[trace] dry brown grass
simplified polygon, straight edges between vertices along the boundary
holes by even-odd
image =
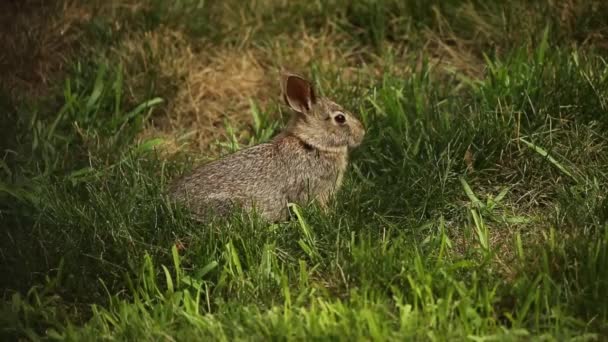
[[[188,40],[182,32],[165,30],[134,36],[126,40],[115,51],[125,65],[132,81],[137,79],[137,73],[143,74],[151,63],[158,69],[160,77],[175,88],[174,93],[163,111],[143,133],[143,137],[162,137],[172,142],[169,146],[176,147],[178,137],[185,135],[189,136],[190,148],[199,151],[209,151],[215,140],[221,139],[224,134],[224,121],[228,121],[234,128],[246,130],[252,118],[250,112],[250,101],[254,100],[264,109],[277,102],[280,92],[278,80],[280,71],[286,69],[304,73],[313,62],[323,69],[338,69],[345,79],[355,77],[358,53],[337,43],[343,39],[330,32],[312,35],[303,30],[295,36],[282,35],[266,46],[241,48],[233,46],[210,46],[205,43]],[[136,88],[142,85],[131,85]]]
[[[159,136],[175,143],[179,136],[188,135],[191,149],[206,150],[212,142],[223,134],[223,124],[226,119],[235,127],[242,127],[247,123],[249,104],[249,98],[259,99],[263,103],[269,99],[273,78],[266,75],[267,71],[254,51],[237,51],[233,49],[212,49],[208,46],[197,46],[185,38],[182,32],[162,30],[126,39],[116,51],[125,65],[133,95],[142,87],[137,81],[138,74],[135,70],[141,68],[156,68],[164,86],[171,88],[172,97],[167,99],[167,106],[162,110],[162,114],[156,117],[143,133],[143,137]],[[141,81],[145,81],[143,75]]]
[[[319,33],[312,34],[303,29],[293,34],[278,36],[266,46],[209,46],[203,43],[189,41],[182,32],[162,30],[126,40],[116,51],[126,65],[138,64],[146,66],[156,60],[161,78],[176,88],[164,110],[142,134],[142,138],[161,137],[170,143],[171,150],[181,149],[186,144],[177,141],[182,136],[188,136],[189,148],[199,152],[215,153],[213,141],[225,139],[224,121],[228,122],[245,136],[251,121],[250,100],[254,100],[266,111],[279,100],[278,76],[281,70],[289,70],[305,74],[313,64],[322,71],[331,71],[339,77],[343,83],[355,82],[358,77],[379,78],[385,73],[404,76],[420,68],[420,64],[411,66],[407,46],[397,46],[389,47],[395,57],[390,61],[368,53],[365,49],[354,44],[346,44],[346,37],[330,29]],[[437,51],[432,62],[442,66],[441,70],[452,72],[454,68],[465,70],[472,77],[480,76],[479,65],[469,54],[459,53],[440,44],[429,45],[429,49]],[[326,88],[335,84],[335,79],[321,80]]]

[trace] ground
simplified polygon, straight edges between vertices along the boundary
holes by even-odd
[[[130,340],[252,339],[425,340],[605,340],[608,336],[608,135],[608,22],[608,2],[597,0],[484,1],[336,0],[321,2],[277,0],[237,1],[90,0],[12,1],[0,3],[0,152],[0,268],[1,278],[0,333],[3,339]],[[326,213],[315,204],[295,208],[293,221],[271,225],[248,213],[236,211],[231,219],[200,223],[190,219],[186,210],[169,201],[165,193],[170,181],[198,164],[269,139],[284,126],[291,112],[280,102],[279,74],[286,70],[308,76],[319,91],[357,114],[368,129],[364,144],[354,151],[344,187]]]

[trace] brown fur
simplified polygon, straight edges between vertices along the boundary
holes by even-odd
[[[202,218],[211,212],[221,215],[228,214],[235,205],[248,209],[255,208],[260,215],[270,221],[279,221],[288,218],[287,203],[303,204],[316,199],[324,208],[333,194],[340,188],[343,176],[348,164],[348,149],[358,146],[364,137],[365,131],[360,121],[337,104],[327,99],[316,97],[312,86],[298,75],[285,75],[282,86],[286,103],[296,112],[285,130],[269,142],[260,144],[237,152],[197,168],[190,174],[176,181],[171,188],[171,194],[173,198],[187,205],[198,218]],[[345,119],[344,124],[336,120],[337,115],[343,115]]]

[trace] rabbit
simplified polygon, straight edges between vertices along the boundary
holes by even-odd
[[[347,168],[349,150],[360,145],[365,135],[364,126],[355,116],[333,101],[317,95],[311,83],[296,74],[283,73],[281,79],[283,100],[294,112],[285,129],[269,141],[236,152],[196,168],[189,174],[175,181],[170,188],[170,197],[186,206],[197,220],[202,221],[210,214],[226,216],[237,206],[248,211],[255,210],[263,219],[273,222],[285,221],[289,219],[288,203],[305,204],[315,199],[323,210],[327,210],[329,201],[342,185],[343,176]]]

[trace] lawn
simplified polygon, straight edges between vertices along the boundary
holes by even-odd
[[[25,0],[0,3],[0,227],[0,338],[4,340],[441,340],[608,340],[608,31],[608,2],[600,0],[528,1],[437,0],[221,1],[183,0]],[[368,130],[363,144],[353,152],[343,188],[325,212],[316,204],[294,207],[291,221],[272,225],[251,213],[239,211],[227,219],[198,222],[166,195],[171,181],[200,164],[269,139],[283,128],[291,114],[280,98],[279,75],[284,69],[310,77],[320,93],[332,98],[358,115]]]

